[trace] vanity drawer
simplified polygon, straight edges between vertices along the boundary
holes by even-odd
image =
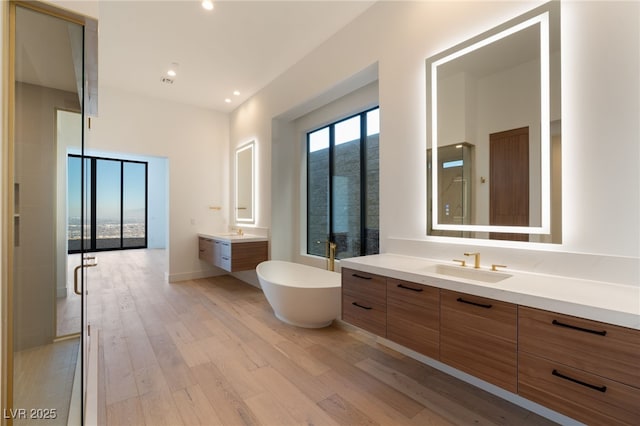
[[[216,241],[216,243],[219,243],[220,251],[221,255],[224,256],[230,257],[231,255],[231,243],[227,241]]]
[[[439,359],[439,334],[440,322],[439,289],[433,287],[395,279],[387,278],[387,338],[404,346],[435,359]]]
[[[210,239],[199,237],[199,258],[210,263],[214,263],[214,240]]]
[[[386,337],[386,278],[378,275],[366,273],[346,268],[342,268],[342,320],[371,332],[382,337]]]
[[[517,306],[513,304],[447,290],[440,289],[441,306],[440,349],[440,361],[515,393],[517,388]]]
[[[521,352],[518,359],[519,363],[518,373],[519,381],[517,394],[576,419],[592,425],[610,425],[617,424],[636,425],[640,424],[640,390],[630,386],[579,370],[539,357]]]
[[[346,268],[342,268],[342,291],[352,293],[355,295],[360,295],[375,299],[375,301],[383,305],[386,304],[386,277],[350,269]]]
[[[640,331],[594,321],[521,306],[519,310],[519,350],[533,354],[632,386],[640,388]]]

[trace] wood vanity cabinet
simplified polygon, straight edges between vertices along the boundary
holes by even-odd
[[[386,337],[387,321],[387,279],[383,276],[367,273],[346,268],[342,268],[342,319],[349,323],[371,332],[379,336]]]
[[[268,259],[268,241],[262,241],[237,242],[231,243],[230,241],[199,237],[199,258],[207,262],[227,271],[232,272],[255,269],[258,264]]]
[[[514,393],[583,422],[596,425],[640,425],[640,330],[632,329],[429,286],[342,268],[343,320]]]
[[[387,277],[387,338],[408,348],[435,359],[439,359],[440,319],[440,310],[439,289],[434,287],[395,279]]]
[[[440,336],[440,361],[514,393],[517,393],[517,305],[457,292],[441,289],[440,294],[441,319]]]
[[[518,393],[524,397],[537,402],[589,424],[623,424],[640,425],[640,331],[542,310],[520,306],[518,324],[519,360]]]

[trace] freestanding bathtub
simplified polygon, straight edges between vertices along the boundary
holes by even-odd
[[[286,323],[304,328],[321,328],[329,325],[339,316],[341,303],[341,274],[306,265],[283,261],[271,260],[260,263],[256,270],[261,287],[277,318]]]

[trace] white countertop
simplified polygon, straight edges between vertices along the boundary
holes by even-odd
[[[268,241],[268,238],[256,235],[246,233],[242,235],[235,233],[198,233],[199,238],[200,237],[206,238],[233,243],[248,242],[257,242]]]
[[[422,258],[391,254],[381,254],[340,260],[340,266],[384,276],[466,293],[521,305],[589,319],[640,330],[640,287],[541,274],[529,273],[504,269],[495,274],[504,273],[512,276],[495,283],[490,283],[446,275],[433,272],[434,265],[445,264],[458,268],[463,268],[454,262],[444,262]],[[487,266],[481,265],[486,274],[492,274]],[[465,268],[473,270],[473,265]]]

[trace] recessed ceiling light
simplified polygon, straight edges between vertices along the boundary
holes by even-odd
[[[227,103],[231,103],[231,99],[230,98],[226,98],[225,101]]]
[[[240,94],[241,93],[237,90],[236,90],[232,93],[236,96],[239,96]]]
[[[213,2],[212,0],[203,0],[201,3],[202,7],[206,10],[213,10],[214,7]]]
[[[168,69],[167,71],[167,75],[171,77],[175,77],[176,76],[179,69],[179,64],[175,62],[174,62],[170,64]]]

